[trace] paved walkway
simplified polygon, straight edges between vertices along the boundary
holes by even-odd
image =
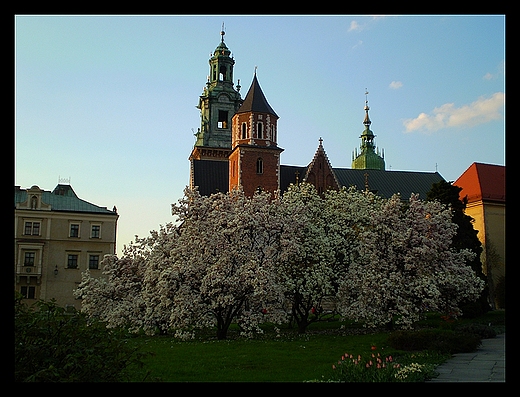
[[[438,378],[434,378],[427,382],[505,382],[505,332],[491,339],[483,339],[481,345],[477,351],[470,353],[462,353],[454,354],[452,358],[437,367],[436,370],[439,374]]]

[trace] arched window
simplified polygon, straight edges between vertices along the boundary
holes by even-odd
[[[220,65],[219,76],[219,80],[224,81],[226,81],[226,66],[222,65],[221,67]]]
[[[263,162],[262,158],[258,158],[256,164],[256,170],[257,174],[263,174]]]
[[[247,137],[247,126],[245,122],[243,123],[242,124],[242,128],[241,126],[242,130],[241,139],[246,139]]]
[[[33,195],[31,198],[31,209],[37,209],[38,204],[38,200],[37,196]]]
[[[262,122],[258,122],[257,127],[257,138],[259,139],[263,139],[263,124]]]

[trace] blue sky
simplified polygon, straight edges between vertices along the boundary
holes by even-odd
[[[370,117],[377,147],[384,149],[387,170],[437,171],[447,180],[456,180],[474,161],[505,165],[505,17],[501,15],[455,16],[375,16],[353,15],[315,16],[242,16],[238,15],[180,16],[16,16],[15,21],[15,184],[25,188],[35,185],[51,191],[61,178],[68,178],[79,197],[98,205],[118,208],[118,252],[137,235],[143,237],[172,219],[169,205],[181,198],[189,177],[188,157],[195,141],[192,131],[200,126],[199,110],[195,108],[209,72],[208,58],[220,41],[221,25],[225,23],[225,41],[235,59],[234,80],[240,79],[243,97],[247,92],[257,65],[257,76],[266,97],[278,116],[278,143],[283,149],[281,164],[306,165],[311,161],[321,136],[332,166],[349,168],[363,128],[365,87],[369,93]]]

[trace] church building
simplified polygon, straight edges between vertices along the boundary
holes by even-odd
[[[233,81],[233,68],[235,61],[224,41],[225,32],[221,30],[221,41],[209,59],[210,73],[197,107],[200,111],[201,125],[196,134],[196,141],[190,156],[190,188],[197,187],[201,195],[208,195],[218,192],[227,192],[240,186],[248,197],[258,191],[285,192],[291,184],[305,182],[313,184],[320,195],[329,189],[353,186],[360,190],[368,190],[387,198],[398,192],[404,201],[413,193],[418,193],[421,199],[425,199],[431,185],[445,179],[437,172],[397,171],[385,171],[384,152],[377,151],[374,141],[375,136],[371,129],[368,101],[366,96],[364,109],[365,113],[360,148],[352,153],[351,168],[333,168],[328,158],[321,137],[315,155],[307,166],[281,165],[280,156],[284,149],[277,146],[278,134],[277,122],[279,117],[269,104],[261,88],[255,71],[251,85],[244,99],[240,95],[240,79],[235,87]]]

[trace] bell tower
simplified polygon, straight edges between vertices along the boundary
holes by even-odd
[[[201,124],[196,133],[196,141],[190,157],[190,161],[199,160],[209,160],[226,161],[231,149],[231,119],[242,103],[239,81],[235,90],[233,80],[233,69],[235,61],[224,41],[224,24],[221,31],[221,41],[214,51],[210,56],[209,63],[210,68],[205,87],[196,107],[200,110]]]
[[[380,153],[376,148],[374,141],[375,136],[370,129],[371,121],[368,114],[369,109],[367,96],[369,91],[365,92],[366,97],[364,109],[365,111],[365,117],[363,123],[365,128],[360,137],[361,139],[361,146],[360,144],[361,153],[358,154],[357,148],[352,154],[352,169],[374,169],[385,170],[384,152]]]
[[[283,149],[278,147],[277,142],[278,133],[277,126],[278,116],[267,101],[259,85],[255,68],[255,72],[251,86],[241,106],[233,117],[232,122],[232,150],[229,156],[229,190],[235,189],[241,186],[247,196],[251,196],[257,191],[261,190],[273,193],[280,188],[280,155]]]

